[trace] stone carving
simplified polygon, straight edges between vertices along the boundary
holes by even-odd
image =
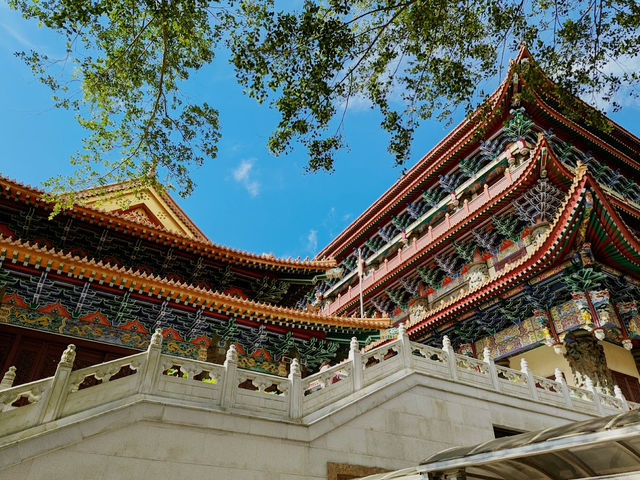
[[[2,381],[0,381],[0,390],[4,389],[11,388],[15,379],[16,375],[16,368],[15,366],[11,366],[4,375],[2,379]]]
[[[162,333],[162,329],[158,328],[152,336],[150,342],[150,346],[158,347],[162,345],[163,337]]]
[[[610,370],[608,369],[603,347],[597,341],[590,333],[584,330],[577,330],[569,333],[565,337],[565,344],[566,352],[563,356],[567,359],[575,378],[576,386],[584,389],[587,385],[587,378],[590,378],[593,383],[598,389],[612,395],[614,382]]]
[[[400,338],[406,335],[406,329],[404,323],[400,323],[398,327],[398,333],[397,337]]]
[[[75,349],[75,345],[71,344],[63,351],[59,364],[61,366],[72,366],[74,362],[76,354]]]
[[[232,344],[227,351],[226,356],[225,364],[229,363],[229,362],[233,363],[237,363],[238,357],[236,346]]]
[[[298,359],[294,358],[291,363],[290,371],[291,375],[299,376],[301,375],[301,371]]]

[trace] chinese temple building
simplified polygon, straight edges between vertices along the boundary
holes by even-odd
[[[519,459],[518,473],[538,472],[541,478],[557,478],[548,465],[569,466],[593,478],[611,458],[629,457],[606,468],[640,464],[635,432],[640,406],[640,140],[611,121],[589,122],[595,111],[581,102],[571,118],[560,113],[561,101],[547,77],[528,83],[527,69],[538,68],[523,48],[497,91],[418,162],[312,260],[284,259],[213,244],[167,194],[132,182],[79,192],[82,203],[49,219],[53,209],[40,190],[0,177],[0,388],[0,478],[201,478],[296,480],[344,480],[379,474],[378,478],[417,478],[427,470],[382,473],[414,466],[440,450],[476,444],[446,458],[445,476],[462,460],[472,470],[487,459],[465,454],[490,444],[498,464],[492,474],[513,465],[499,455],[501,445],[520,446],[514,454],[530,455],[529,446],[542,446],[544,460]],[[581,434],[563,451],[531,441],[543,428],[551,441],[565,442],[566,430]],[[592,460],[571,456],[593,439],[606,440]],[[634,430],[618,442],[603,417],[615,414],[619,434]],[[531,432],[506,443],[496,437]],[[566,422],[582,422],[564,430]]]
[[[0,205],[0,287],[3,299],[0,316],[0,364],[5,372],[11,366],[16,366],[18,383],[52,375],[63,348],[72,341],[77,345],[76,369],[147,349],[151,333],[161,327],[166,351],[184,357],[221,362],[230,343],[237,345],[241,367],[286,376],[291,358],[298,358],[304,369],[311,370],[347,351],[350,338],[356,336],[364,343],[388,324],[386,319],[343,318],[302,309],[314,279],[333,274],[334,260],[294,260],[243,252],[211,243],[169,196],[147,187],[140,192],[133,183],[80,192],[83,203],[48,220],[52,207],[40,199],[43,192],[2,177]]]
[[[481,358],[486,351],[502,365],[518,368],[523,357],[536,374],[551,377],[558,364],[569,383],[584,386],[587,378],[605,390],[618,383],[628,398],[640,401],[638,378],[640,327],[640,140],[608,119],[603,129],[561,115],[549,79],[523,93],[527,86],[518,70],[534,65],[527,51],[523,48],[500,87],[472,117],[462,122],[378,199],[319,254],[317,258],[334,258],[346,272],[341,278],[327,279],[315,287],[322,296],[322,311],[328,315],[357,315],[362,293],[365,316],[391,316],[394,327],[404,322],[411,340],[438,346],[446,334],[460,353]],[[393,327],[374,343],[370,348],[395,338]],[[360,276],[357,267],[359,258],[363,259]],[[584,110],[596,114],[586,104]]]

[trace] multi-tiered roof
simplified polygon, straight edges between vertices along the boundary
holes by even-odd
[[[618,281],[617,287],[608,290],[625,292],[625,299],[640,297],[640,247],[638,242],[640,209],[640,140],[607,119],[605,128],[592,126],[561,114],[553,85],[546,77],[530,89],[519,71],[536,66],[524,48],[515,60],[502,84],[470,118],[464,120],[324,249],[317,258],[334,258],[347,271],[341,280],[326,282],[316,290],[324,295],[324,313],[348,315],[358,311],[361,286],[367,315],[392,315],[394,323],[404,322],[412,339],[435,340],[445,332],[462,344],[473,344],[526,319],[535,311],[551,308],[578,291],[560,281],[590,269],[604,272],[591,290],[601,290]],[[623,322],[613,330],[618,342],[640,334],[627,325],[631,314],[621,313]],[[545,340],[521,327],[518,336],[534,336],[512,350],[492,352],[500,356]],[[364,258],[364,277],[359,281],[356,266],[359,252]],[[577,105],[590,115],[598,114],[577,100]],[[531,299],[541,297],[539,306]]]
[[[388,319],[344,317],[301,308],[315,279],[330,275],[336,263],[332,260],[282,259],[269,254],[255,254],[211,243],[170,197],[151,188],[141,188],[133,183],[80,192],[82,203],[48,220],[53,207],[42,199],[43,191],[0,177],[0,262],[0,285],[3,289],[3,320],[7,328],[27,328],[50,334],[63,335],[131,349],[145,349],[150,331],[160,327],[167,338],[167,349],[194,358],[211,356],[218,345],[222,351],[231,343],[236,343],[247,364],[272,373],[282,373],[282,361],[297,355],[311,369],[322,361],[333,359],[354,335],[364,342],[388,325]],[[8,342],[0,363],[16,363],[21,347],[12,348],[16,338],[24,337],[21,330],[10,330],[14,337],[0,335],[0,340]],[[27,367],[18,365],[18,371],[24,373]]]

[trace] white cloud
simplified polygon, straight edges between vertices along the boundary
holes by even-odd
[[[342,109],[346,109],[351,112],[369,111],[373,106],[373,105],[369,98],[368,98],[362,94],[355,94],[347,99],[342,99],[339,103],[339,107]]]
[[[239,182],[242,182],[247,180],[251,170],[253,166],[253,162],[249,160],[243,160],[241,163],[233,172],[234,179]]]
[[[250,196],[255,197],[259,194],[261,184],[253,178],[254,173],[253,170],[255,159],[250,159],[242,160],[239,166],[232,172],[234,180],[244,186]]]
[[[317,230],[311,229],[307,237],[307,241],[306,250],[310,252],[315,254],[315,251],[316,253],[318,247],[318,243]]]
[[[35,45],[28,39],[19,31],[11,26],[4,23],[0,23],[0,27],[12,38],[16,41],[23,47],[29,49],[36,49]]]

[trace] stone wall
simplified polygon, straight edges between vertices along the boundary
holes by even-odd
[[[367,474],[379,469],[393,470],[415,465],[434,452],[453,446],[478,443],[493,438],[493,425],[519,430],[532,430],[618,411],[627,403],[621,398],[599,396],[596,392],[570,390],[561,381],[537,386],[530,372],[496,367],[489,357],[485,362],[455,355],[448,345],[439,350],[411,343],[401,328],[399,340],[364,355],[353,348],[349,362],[305,379],[296,378],[295,368],[289,380],[233,369],[233,351],[222,366],[162,355],[153,340],[148,352],[71,373],[72,350],[61,360],[56,377],[0,391],[0,479],[116,479],[147,478],[155,480],[188,478],[294,480],[346,479],[354,470]],[[249,376],[259,390],[242,392],[229,388],[246,382]],[[217,379],[213,384],[195,379],[206,369]],[[124,366],[137,369],[137,373],[115,379]],[[17,397],[31,402],[18,408],[7,402]],[[187,378],[167,374],[179,365]],[[268,393],[277,380],[279,393]],[[85,380],[103,378],[99,385]],[[319,401],[325,395],[330,401]]]

